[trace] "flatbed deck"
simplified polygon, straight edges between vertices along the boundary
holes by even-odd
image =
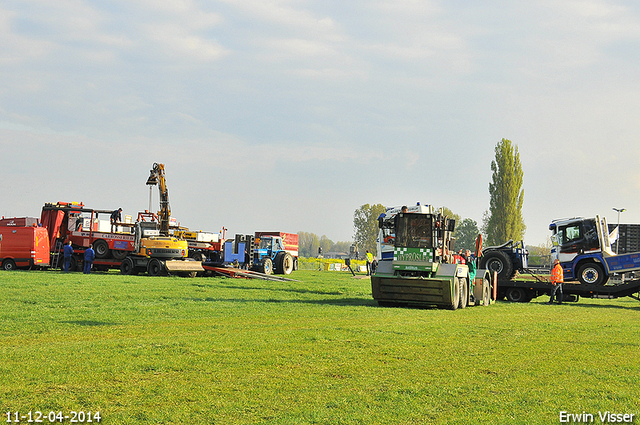
[[[634,280],[621,281],[598,286],[596,285],[587,285],[574,281],[564,283],[563,290],[565,297],[572,296],[576,302],[580,297],[612,299],[626,297],[631,297],[639,300],[640,286],[640,279],[632,279]],[[552,286],[550,282],[542,280],[539,276],[534,276],[535,280],[513,279],[515,280],[499,280],[497,287],[497,298],[515,302],[527,302],[534,298],[544,295],[549,296]]]

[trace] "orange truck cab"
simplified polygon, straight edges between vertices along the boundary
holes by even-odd
[[[48,267],[50,262],[50,249],[48,233],[46,228],[40,227],[38,219],[30,217],[8,218],[3,217],[0,221],[0,265],[3,270],[14,270],[18,268]]]

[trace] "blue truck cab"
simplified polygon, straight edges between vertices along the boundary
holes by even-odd
[[[594,218],[586,218],[578,217],[569,219],[555,220],[548,226],[552,234],[551,238],[553,245],[551,252],[552,261],[558,258],[563,268],[565,282],[578,280],[581,284],[599,286],[604,285],[612,274],[640,270],[640,253],[633,253],[617,255],[612,251],[606,218],[598,216]]]

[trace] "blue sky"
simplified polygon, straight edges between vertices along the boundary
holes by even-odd
[[[184,227],[217,232],[223,225],[232,234],[261,230],[308,231],[342,242],[353,236],[353,212],[364,203],[392,206],[418,202],[446,207],[479,223],[489,204],[490,165],[497,142],[506,137],[518,146],[524,171],[526,243],[544,244],[551,219],[602,214],[614,223],[618,218],[612,207],[625,208],[621,222],[640,223],[640,95],[640,4],[630,1],[455,1],[373,0],[348,2],[300,0],[159,1],[7,0],[0,3],[0,173],[2,184],[0,216],[38,216],[44,202],[80,201],[95,209],[123,208],[127,215],[149,207],[149,191],[145,181],[154,162],[165,163],[172,213]],[[158,194],[153,192],[153,208],[157,208]]]

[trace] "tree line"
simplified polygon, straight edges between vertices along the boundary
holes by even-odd
[[[299,240],[299,247],[298,249],[300,257],[317,257],[319,252],[319,248],[322,248],[323,255],[331,252],[339,252],[348,253],[353,242],[332,242],[327,236],[323,235],[319,237],[316,234],[307,232],[298,232]]]

